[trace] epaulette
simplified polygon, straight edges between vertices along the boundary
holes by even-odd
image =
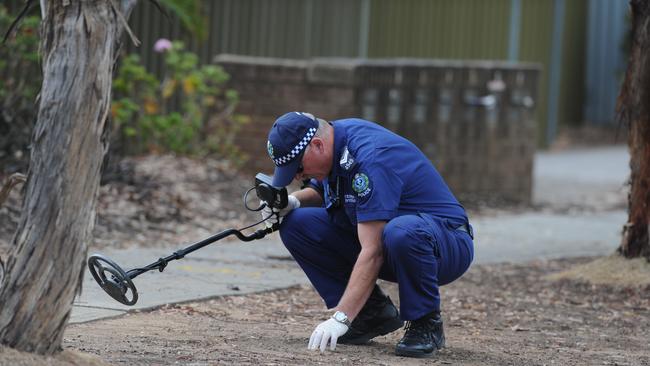
[[[345,146],[342,153],[340,161],[340,167],[344,170],[348,171],[352,169],[356,163],[356,161],[354,157],[349,151],[347,146]]]

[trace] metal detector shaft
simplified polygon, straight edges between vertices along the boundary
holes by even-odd
[[[157,261],[145,267],[130,270],[126,273],[130,279],[132,279],[144,273],[157,268],[161,273],[170,261],[184,258],[188,254],[224,238],[234,234],[242,241],[246,242],[260,239],[278,229],[280,224],[275,223],[272,227],[258,230],[248,235],[243,234],[241,231],[234,229],[228,229],[200,241],[185,248],[176,251],[166,257],[161,258]]]
[[[138,293],[132,279],[145,272],[156,269],[162,272],[170,261],[182,258],[188,254],[203,247],[233,234],[243,241],[250,241],[263,238],[267,234],[271,233],[279,228],[279,224],[275,223],[272,227],[258,230],[249,235],[243,234],[240,230],[232,229],[228,229],[196,243],[186,248],[177,251],[166,257],[161,258],[157,261],[143,268],[136,268],[126,272],[117,264],[108,258],[98,254],[93,255],[89,257],[88,262],[89,270],[96,281],[105,292],[120,303],[131,306],[137,302],[138,298]]]

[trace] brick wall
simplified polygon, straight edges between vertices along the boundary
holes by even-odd
[[[238,111],[251,117],[252,121],[238,137],[238,144],[251,156],[245,170],[272,173],[273,166],[266,152],[267,133],[276,117],[288,111],[304,111],[329,120],[347,117],[361,117],[378,123],[410,139],[429,157],[458,197],[463,203],[500,202],[527,204],[531,201],[533,157],[535,146],[535,111],[540,70],[536,65],[493,62],[476,62],[409,59],[393,59],[377,60],[324,58],[301,61],[226,55],[220,55],[215,59],[231,76],[230,85],[240,92],[241,101]]]

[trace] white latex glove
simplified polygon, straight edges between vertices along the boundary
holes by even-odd
[[[281,222],[281,218],[287,215],[292,210],[300,207],[300,201],[296,197],[292,195],[288,195],[288,203],[286,207],[280,210],[273,209],[267,205],[263,210],[262,208],[261,214],[263,219],[271,216],[265,223],[266,227],[270,228],[273,224]],[[260,204],[264,203],[264,201],[261,201]]]
[[[348,331],[348,326],[331,318],[319,324],[315,329],[310,338],[308,348],[310,350],[315,350],[319,348],[321,352],[325,352],[328,343],[330,343],[330,349],[332,350],[336,349],[337,339],[343,335]]]

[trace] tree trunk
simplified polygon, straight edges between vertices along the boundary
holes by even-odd
[[[99,182],[101,163],[109,142],[103,137],[109,110],[113,66],[124,21],[115,9],[121,7],[122,14],[127,18],[136,0],[49,0],[47,4],[46,14],[41,31],[41,46],[44,78],[41,92],[37,123],[32,138],[32,150],[25,197],[20,222],[13,240],[14,248],[8,262],[7,271],[0,290],[0,342],[20,350],[48,354],[60,349],[63,332],[69,318],[74,297],[80,290],[87,250],[95,220],[95,205]]]
[[[631,157],[630,164],[631,171],[628,216],[628,222],[624,227],[622,241],[618,251],[627,258],[642,256],[650,260],[650,237],[649,233],[650,223],[650,3],[646,0],[633,0],[630,2],[632,13],[632,44],[629,62],[624,81],[618,100],[617,110],[620,121],[629,127],[629,148]]]

